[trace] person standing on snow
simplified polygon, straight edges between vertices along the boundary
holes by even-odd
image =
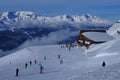
[[[46,56],[44,56],[44,60],[46,60]]]
[[[71,42],[69,45],[69,52],[71,50],[72,44]]]
[[[25,67],[26,69],[28,65],[28,64],[26,62]]]
[[[18,76],[19,70],[17,67],[16,72],[16,76]]]
[[[61,58],[60,63],[61,64],[63,64],[63,60]]]
[[[61,54],[58,54],[58,58],[59,60],[61,56],[59,55]]]
[[[43,74],[43,67],[40,63],[40,74]]]
[[[103,67],[105,67],[106,66],[105,61],[103,61],[102,66]]]
[[[37,60],[35,58],[34,63],[37,64]]]
[[[32,61],[30,61],[30,67],[32,65]]]

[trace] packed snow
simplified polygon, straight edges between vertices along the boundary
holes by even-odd
[[[0,80],[42,80],[109,80],[113,79],[118,80],[120,79],[119,75],[120,75],[119,69],[120,63],[120,54],[118,41],[119,43],[120,39],[116,39],[118,40],[112,40],[102,44],[98,45],[91,46],[90,49],[86,50],[84,47],[80,47],[76,46],[75,47],[71,47],[70,50],[64,46],[64,48],[61,48],[61,45],[57,45],[39,46],[34,46],[28,47],[24,49],[18,51],[14,53],[1,58],[0,59]],[[39,71],[39,64],[42,64],[44,68],[43,73],[44,74],[40,74]],[[20,72],[18,77],[15,76],[15,72],[16,68],[19,68]],[[102,67],[102,62],[105,61],[106,63],[106,67]],[[25,63],[28,63],[28,68],[25,68]],[[32,66],[29,65],[30,59],[32,62]],[[61,65],[60,62],[61,58],[63,61],[63,63]],[[34,63],[35,58],[37,60],[37,64]],[[59,60],[58,55],[59,53],[61,57]],[[44,58],[46,55],[46,60],[44,60]]]
[[[37,46],[31,46],[20,50],[4,57],[0,58],[0,80],[120,80],[120,49],[119,44],[120,46],[120,40],[119,36],[116,36],[118,34],[112,36],[115,36],[118,38],[113,39],[101,44],[97,44],[91,45],[89,49],[88,50],[84,47],[81,47],[77,46],[71,47],[64,45],[55,45]],[[40,65],[38,64],[42,64],[44,69],[43,70],[43,74],[40,74]],[[16,72],[16,68],[19,68],[19,72],[18,76],[15,76]],[[103,60],[106,64],[106,66],[102,66]],[[25,67],[25,63],[28,63],[28,67],[26,69]],[[37,60],[37,64],[34,63],[34,60]],[[29,64],[30,61],[32,61],[32,65]],[[60,53],[60,58],[58,58],[58,56]],[[44,59],[46,56],[46,60]],[[63,63],[61,61],[62,59]],[[111,32],[112,34],[112,29]]]
[[[119,21],[117,22],[111,27],[109,29],[107,32],[108,34],[115,37],[116,38],[118,38],[120,35],[120,22]]]

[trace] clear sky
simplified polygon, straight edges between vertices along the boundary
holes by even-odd
[[[111,20],[119,20],[120,18],[120,0],[0,0],[0,12],[9,11],[16,11],[18,10],[31,11],[41,15],[48,16],[53,16],[66,14],[73,15],[81,15],[87,13],[95,15],[99,17]]]

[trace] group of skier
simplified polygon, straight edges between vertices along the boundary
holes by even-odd
[[[57,56],[60,62],[60,64],[63,64],[63,60],[60,54],[57,55],[59,56]],[[41,63],[39,65],[40,70],[39,73],[42,74],[43,74],[43,69],[44,69]],[[16,71],[16,75],[14,76],[18,76],[19,74],[19,68],[17,66]],[[105,61],[102,62],[102,67],[105,67],[106,65]],[[25,69],[29,68],[28,67],[28,63],[25,63]],[[29,61],[29,66],[32,66],[32,61]],[[72,45],[71,43],[68,48],[69,48],[69,52]],[[37,60],[35,58],[34,63],[35,64],[37,64]],[[46,62],[46,56],[45,56],[43,58]],[[11,65],[11,62],[10,63]]]
[[[63,64],[63,59],[62,59],[60,54],[58,54],[58,59],[60,59],[60,64]]]
[[[42,64],[39,64],[40,68],[40,74],[43,74],[43,68]],[[15,76],[17,77],[19,73],[19,68],[17,66],[16,71],[16,75]],[[27,69],[28,65],[28,63],[25,63],[25,69]],[[37,60],[35,58],[34,63],[37,64]],[[29,65],[32,66],[32,61],[31,62],[30,60]]]
[[[68,48],[70,52],[71,48],[74,48],[72,47],[77,46],[77,44],[70,43],[69,44],[65,44],[65,45],[63,44],[62,43],[61,48]]]
[[[25,70],[26,68],[27,70],[28,66],[32,66],[32,61],[29,61],[29,65],[28,63],[25,63]],[[39,73],[42,74],[43,74],[43,69],[44,69],[41,63],[39,65],[40,69]],[[60,54],[58,54],[58,59],[60,60],[60,64],[63,64],[63,61]],[[16,75],[14,76],[18,76],[19,72],[19,68],[17,66],[16,71]],[[35,58],[34,63],[35,64],[37,64],[37,60]],[[47,58],[46,57],[45,55],[44,58],[45,62]]]

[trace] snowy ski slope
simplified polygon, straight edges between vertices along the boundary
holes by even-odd
[[[83,47],[79,47],[77,46],[73,48],[69,51],[69,48],[61,48],[61,46],[60,45],[56,45],[38,46],[34,46],[28,47],[13,53],[4,57],[0,58],[0,80],[120,80],[120,38],[119,36],[115,36],[118,37],[114,39],[101,44],[93,45],[87,50]],[[39,74],[39,66],[40,62],[44,67],[43,74]],[[17,77],[15,77],[15,72],[16,68],[18,68],[20,69],[19,76]],[[33,62],[31,67],[29,64],[27,69],[25,69],[25,63],[30,63],[29,62],[30,60]],[[103,61],[107,62],[106,63],[106,67],[103,67],[101,66]],[[58,54],[62,55],[61,56],[61,59],[58,59]],[[60,64],[60,60],[62,59],[63,60],[63,64]],[[37,60],[37,64],[34,63],[35,58]],[[46,55],[46,60],[44,60],[44,58]]]

